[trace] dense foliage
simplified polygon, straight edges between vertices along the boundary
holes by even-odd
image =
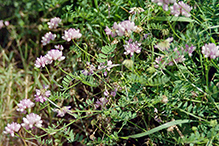
[[[148,1],[116,0],[111,1],[85,0],[45,0],[41,1],[17,0],[6,1],[0,0],[0,29],[1,38],[0,45],[0,84],[1,92],[0,106],[1,124],[0,132],[5,134],[0,136],[0,141],[7,145],[106,145],[214,145],[219,145],[219,126],[218,122],[219,110],[218,90],[219,84],[219,31],[219,3],[215,0],[202,1],[152,0]]]

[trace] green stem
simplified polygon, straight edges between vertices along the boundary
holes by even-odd
[[[209,68],[207,64],[205,64],[205,71],[206,71],[205,75],[206,81],[207,92],[208,94],[209,88],[209,79],[208,81]],[[206,57],[206,61],[208,64],[208,59]]]
[[[96,57],[90,54],[84,50],[79,46],[78,45],[73,39],[74,44],[83,52],[87,55],[92,57],[93,58],[98,59]]]

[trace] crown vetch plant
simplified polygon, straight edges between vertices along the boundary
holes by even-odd
[[[131,143],[137,145],[147,144],[154,145],[217,145],[219,141],[219,126],[217,118],[219,112],[218,99],[219,68],[218,63],[219,51],[217,33],[217,21],[213,20],[217,14],[215,2],[202,4],[195,1],[155,0],[133,3],[124,0],[116,2],[107,1],[83,2],[77,1],[72,5],[59,1],[52,3],[46,3],[44,9],[51,7],[40,19],[37,29],[45,34],[42,38],[41,43],[37,44],[41,50],[36,52],[35,62],[30,63],[31,66],[24,69],[35,67],[32,74],[34,82],[31,89],[26,81],[25,97],[20,100],[14,99],[16,106],[12,123],[5,125],[4,136],[19,137],[26,146],[31,142],[37,145],[126,145]],[[14,25],[2,20],[0,24],[0,28],[4,29],[4,25],[8,29]],[[214,15],[209,15],[210,9]],[[20,12],[23,16],[28,15]],[[23,61],[26,55],[25,51]],[[15,78],[13,75],[10,79]]]

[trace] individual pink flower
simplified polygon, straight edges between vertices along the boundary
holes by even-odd
[[[107,98],[109,95],[109,93],[107,89],[104,91],[104,94]]]
[[[86,65],[87,65],[86,69],[82,70],[82,72],[85,76],[90,75],[94,74],[93,73],[96,69],[96,67],[92,64],[89,63],[91,62],[87,62]]]
[[[112,29],[112,31],[107,25],[105,31],[107,35],[111,35],[111,37],[116,37],[117,36],[116,29],[118,24],[115,22],[114,23]]]
[[[60,51],[64,50],[64,47],[61,45],[55,45],[54,47],[57,49],[62,50]]]
[[[43,89],[39,90],[40,89],[36,89],[36,94],[34,95],[35,97],[36,102],[41,102],[41,103],[45,102],[50,95],[51,95],[51,91],[47,90],[49,88],[48,84],[47,86],[44,86]]]
[[[185,61],[184,54],[185,53],[186,53],[182,47],[181,50],[178,50],[177,46],[176,48],[174,48],[173,52],[174,50],[174,54],[172,58],[174,59],[176,63],[179,63]],[[173,62],[171,62],[167,65],[173,65]]]
[[[137,27],[134,22],[132,22],[129,20],[124,20],[126,21],[122,21],[119,25],[122,27],[119,27],[117,34],[120,36],[126,35],[124,36],[130,36],[132,32],[136,30],[137,28]],[[124,31],[123,32],[123,33],[120,32]],[[119,32],[121,33],[118,33]],[[121,35],[122,34],[124,35]]]
[[[105,29],[104,29],[107,35],[112,35],[110,36],[115,37],[117,35],[113,35],[113,33],[111,29],[110,29],[107,25]]]
[[[188,53],[191,58],[193,51],[197,48],[192,45],[190,48],[186,43],[185,48],[186,46],[185,52],[189,52]]]
[[[51,61],[49,59],[44,56],[40,56],[40,58],[37,58],[36,62],[35,60],[35,65],[37,68],[44,67],[46,66],[44,65],[46,65]]]
[[[55,60],[61,61],[65,59],[65,56],[62,56],[62,51],[55,49],[53,49],[49,51],[48,52],[45,56],[48,60],[50,60],[49,64],[53,63],[51,62],[53,61],[57,61]]]
[[[163,6],[163,9],[166,11],[168,11],[168,6],[170,3],[174,3],[177,1],[175,0],[152,0],[152,2],[156,3],[160,6]]]
[[[105,67],[105,62],[103,62],[98,65],[98,70],[101,70],[105,68],[106,66]]]
[[[113,64],[111,60],[110,60],[108,61],[107,62],[107,68],[106,68],[109,72],[113,66]]]
[[[155,68],[159,68],[160,66],[165,67],[166,65],[166,63],[164,63],[164,57],[163,56],[159,56],[155,58],[155,65],[154,66]]]
[[[157,48],[163,51],[166,50],[168,50],[170,48],[170,44],[173,40],[173,37],[169,37],[171,38],[168,38],[165,40],[161,42],[154,46],[154,48]]]
[[[79,29],[75,30],[77,29],[70,28],[70,29],[65,31],[64,34],[65,32],[64,36],[62,36],[63,39],[69,42],[70,41],[73,39],[79,38],[83,35],[81,34]]]
[[[18,108],[17,107],[17,111],[19,111],[23,113],[27,112],[25,110],[28,108],[30,108],[34,106],[34,103],[29,99],[24,99],[20,101],[21,102],[17,104]]]
[[[144,12],[144,9],[140,7],[134,7],[130,9],[129,13],[132,14],[137,14],[135,13],[140,14],[142,12]]]
[[[181,14],[180,13],[186,17],[190,17],[191,16],[190,12],[192,9],[192,7],[191,7],[183,2],[184,1],[179,1],[178,3],[174,3],[174,5],[172,6],[170,6],[171,14],[177,17]]]
[[[123,21],[118,24],[115,21],[112,28],[112,31],[110,28],[106,27],[105,31],[107,35],[111,35],[113,37],[118,36],[116,35],[121,36],[130,36],[132,32],[137,30],[137,27],[134,22],[131,22],[130,20],[127,20]]]
[[[19,131],[21,127],[21,125],[15,122],[12,122],[10,125],[9,122],[5,128],[5,131],[2,132],[5,134],[9,134],[10,133],[12,137],[14,137],[14,133]]]
[[[107,65],[105,65],[104,61],[102,64],[101,62],[99,66],[98,64],[98,70],[106,69],[107,71],[105,71],[104,74],[104,76],[107,76],[107,72],[108,71],[110,71],[111,69],[112,68],[116,66],[119,66],[119,64],[113,64],[111,60],[109,60],[108,62],[107,60]]]
[[[41,41],[43,46],[44,46],[50,43],[50,41],[55,39],[56,38],[56,34],[51,34],[53,33],[49,32],[47,33],[43,36]]]
[[[175,2],[173,6],[170,6],[171,14],[177,17],[179,16],[181,11],[181,7],[176,3]]]
[[[65,106],[59,109],[54,109],[53,111],[58,113],[57,116],[62,117],[68,112],[70,112],[71,106]]]
[[[98,98],[95,105],[94,105],[96,109],[99,107],[101,107],[101,109],[105,108],[106,110],[106,104],[110,101],[108,100],[104,97],[100,98],[98,101]]]
[[[0,29],[4,27],[4,23],[3,20],[0,20]]]
[[[123,45],[126,51],[126,52],[123,53],[126,55],[130,54],[130,56],[133,56],[135,51],[135,53],[140,53],[141,52],[141,48],[139,46],[142,44],[137,42],[138,41],[132,42],[132,41],[130,38],[128,42],[126,40],[126,45]]]
[[[117,90],[116,88],[115,90],[111,92],[111,94],[114,98],[116,96]]]
[[[61,19],[57,17],[55,17],[51,19],[50,22],[46,23],[48,24],[50,29],[55,29],[59,26],[57,25],[61,23]]]
[[[9,21],[6,21],[4,22],[5,26],[9,26],[10,22],[9,24]]]
[[[191,7],[183,2],[184,1],[182,1],[178,2],[178,3],[181,8],[181,14],[185,16],[186,17],[190,17],[191,16],[190,12],[192,9],[192,7]]]
[[[202,53],[206,58],[209,57],[212,59],[216,59],[214,58],[219,57],[219,49],[218,51],[219,47],[218,45],[217,47],[214,43],[210,43],[208,44],[204,44],[206,45],[202,46]]]
[[[32,128],[35,126],[38,127],[42,127],[42,122],[44,121],[42,121],[40,116],[34,113],[31,113],[27,115],[25,119],[25,116],[23,119],[23,123],[21,125],[27,129]]]

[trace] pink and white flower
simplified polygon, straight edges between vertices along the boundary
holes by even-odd
[[[70,112],[71,106],[65,106],[59,109],[54,109],[53,111],[58,113],[57,116],[62,117],[68,112]]]
[[[135,51],[135,53],[140,53],[141,52],[141,48],[139,46],[142,44],[137,42],[138,41],[132,42],[132,41],[130,38],[128,42],[126,40],[126,45],[123,45],[126,51],[126,52],[123,53],[126,55],[130,54],[130,56],[133,56]]]
[[[57,25],[61,23],[61,19],[57,17],[55,17],[51,19],[50,22],[46,23],[48,24],[50,29],[55,29],[59,26]]]
[[[53,33],[49,32],[47,33],[43,36],[41,41],[43,46],[44,46],[50,43],[50,41],[55,39],[56,38],[56,34],[51,34]]]
[[[35,104],[29,99],[24,99],[20,101],[21,102],[17,104],[18,108],[17,107],[17,111],[19,111],[23,113],[27,112],[25,110],[28,108],[30,108],[34,106]]]
[[[192,9],[192,7],[191,7],[183,2],[184,1],[179,1],[178,3],[174,3],[174,5],[172,6],[170,6],[171,14],[177,17],[181,14],[180,13],[186,17],[190,17],[191,16],[190,12]]]
[[[178,3],[181,8],[181,14],[185,16],[186,17],[190,17],[191,16],[190,12],[192,9],[192,7],[191,7],[183,2],[184,1],[182,1],[178,2]]]
[[[48,85],[46,86],[44,86],[44,88],[40,90],[38,89],[36,89],[36,94],[34,95],[35,97],[36,102],[41,102],[41,103],[45,102],[50,95],[51,95],[51,91],[50,90],[46,90],[50,87]]]
[[[140,13],[145,11],[143,8],[139,7],[134,7],[130,9],[129,13],[132,14],[137,14],[135,13],[139,14],[140,14]]]
[[[57,61],[61,61],[65,59],[65,56],[62,56],[62,51],[55,49],[53,49],[49,51],[48,52],[45,57],[49,60],[50,60],[49,63],[50,64],[54,61],[59,60]]]
[[[166,11],[168,11],[168,6],[170,3],[174,3],[177,1],[175,0],[152,0],[152,2],[156,3],[160,6],[163,6],[163,9]]]
[[[10,125],[9,122],[5,128],[5,131],[2,132],[5,134],[9,134],[10,133],[12,137],[14,137],[14,133],[19,131],[21,127],[21,125],[15,122],[12,122]]]
[[[121,36],[130,36],[132,32],[137,30],[137,27],[134,22],[133,22],[129,20],[124,20],[126,21],[123,21],[118,24],[115,21],[112,28],[112,31],[107,25],[105,31],[107,35],[111,35],[113,37],[118,36],[116,35]]]
[[[40,58],[37,58],[36,62],[35,60],[35,65],[37,68],[44,67],[46,66],[44,65],[46,65],[51,61],[49,59],[44,56],[40,56]]]
[[[61,45],[55,45],[54,47],[57,49],[62,50],[60,51],[64,50],[64,47]]]
[[[212,59],[216,59],[214,58],[219,57],[219,46],[217,46],[213,43],[208,43],[210,44],[204,44],[206,45],[202,46],[202,53],[206,58],[209,57]]]
[[[69,42],[70,41],[73,39],[79,38],[83,35],[81,34],[79,29],[75,30],[77,29],[70,28],[70,29],[65,31],[64,34],[65,32],[64,36],[62,36],[63,39]]]
[[[42,121],[40,116],[34,113],[31,113],[27,115],[25,119],[25,116],[23,119],[23,123],[21,125],[27,129],[32,128],[35,126],[38,127],[42,127],[42,125],[43,121]]]
[[[110,101],[108,100],[104,97],[100,98],[98,101],[98,98],[95,105],[94,105],[96,109],[99,107],[101,107],[101,109],[105,108],[106,110],[106,104]]]

